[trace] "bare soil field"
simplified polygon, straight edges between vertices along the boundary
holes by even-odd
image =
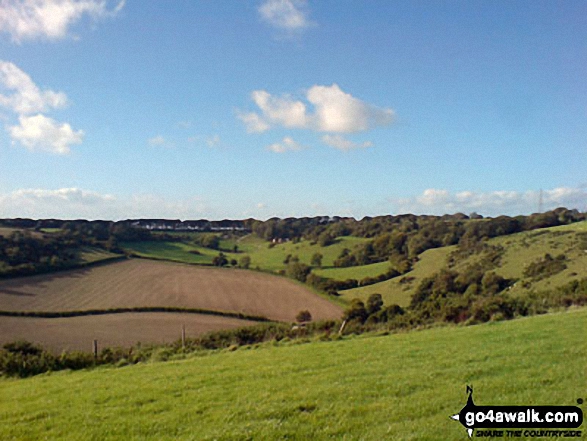
[[[74,350],[88,352],[93,351],[93,339],[98,340],[99,349],[106,347],[129,347],[139,342],[151,344],[171,343],[181,338],[182,326],[186,328],[186,337],[192,338],[204,333],[253,325],[256,322],[227,317],[197,314],[177,313],[122,313],[105,315],[62,318],[44,318],[0,317],[0,345],[19,340],[26,340],[40,345],[44,348],[58,354],[64,351]]]
[[[293,321],[300,310],[309,310],[315,320],[340,318],[342,312],[341,308],[318,296],[299,284],[284,278],[251,271],[221,268],[207,268],[167,262],[133,259],[100,266],[55,273],[0,281],[0,310],[11,311],[76,311],[132,307],[167,307],[198,308],[218,311],[237,312],[283,321]],[[0,322],[6,319],[0,316]]]

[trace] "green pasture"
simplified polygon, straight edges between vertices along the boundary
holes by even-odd
[[[170,362],[155,362],[120,368],[109,367],[86,371],[52,373],[22,380],[0,378],[0,439],[136,440],[332,440],[468,440],[464,427],[449,418],[466,404],[465,385],[473,385],[476,405],[576,405],[578,398],[586,398],[587,333],[587,308],[505,322],[495,322],[472,327],[446,327],[393,335],[372,334],[332,341],[314,341],[309,344],[277,343],[218,352]],[[582,439],[587,439],[584,422]]]
[[[142,242],[124,242],[119,245],[126,251],[130,252],[140,257],[155,259],[168,260],[178,262],[194,264],[212,264],[213,258],[219,254],[219,251],[181,242],[171,242],[146,241]],[[224,253],[229,260],[233,258],[238,260],[241,255],[230,253]],[[201,254],[196,254],[189,251],[196,251]]]
[[[322,247],[317,244],[312,245],[310,241],[305,240],[295,243],[291,241],[282,243],[278,243],[270,248],[270,243],[253,235],[249,235],[241,240],[237,243],[240,251],[251,256],[251,268],[258,266],[264,270],[276,271],[285,268],[284,261],[287,255],[298,256],[301,263],[310,265],[312,256],[316,253],[323,254],[322,265],[323,268],[332,267],[334,260],[336,260],[344,248],[353,249],[359,244],[368,240],[368,239],[353,237],[340,237],[334,244],[324,247]]]
[[[344,248],[352,249],[368,239],[349,237],[338,238],[336,243],[326,247],[321,247],[316,244],[312,245],[309,241],[279,243],[270,247],[270,243],[253,235],[249,235],[239,239],[235,238],[221,239],[220,248],[224,250],[233,250],[235,245],[239,248],[237,253],[223,251],[228,259],[233,259],[239,260],[242,256],[247,255],[251,257],[250,269],[258,268],[262,270],[274,272],[285,269],[284,261],[287,255],[298,256],[301,262],[310,265],[312,256],[317,252],[323,254],[322,268],[332,267],[334,261],[340,254]],[[211,264],[214,257],[218,255],[219,251],[199,246],[193,243],[177,242],[147,241],[143,242],[121,242],[121,248],[138,256],[143,257],[188,263],[203,264]],[[193,250],[199,251],[200,255],[189,253]],[[203,233],[185,233],[189,235],[195,235]],[[385,272],[386,268],[375,275]]]
[[[340,268],[313,269],[313,272],[320,276],[338,280],[342,280],[355,279],[359,281],[366,277],[375,277],[385,273],[389,270],[391,265],[388,261],[385,261],[368,265]]]
[[[377,293],[381,294],[385,304],[397,304],[401,306],[407,306],[410,302],[413,293],[423,279],[437,272],[446,265],[446,260],[450,253],[457,248],[454,246],[426,250],[422,253],[410,272],[395,278],[375,284],[339,292],[343,298],[350,301],[354,298],[359,298],[364,301],[372,294]]]

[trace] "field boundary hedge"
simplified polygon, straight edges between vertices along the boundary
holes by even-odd
[[[14,272],[0,273],[0,280],[21,278],[57,273],[62,273],[67,271],[84,269],[106,265],[130,259],[125,255],[117,255],[91,262],[80,262],[69,265],[59,266],[61,267],[41,268],[37,268],[31,272],[20,272],[16,271]]]
[[[94,309],[85,310],[63,311],[10,311],[0,310],[0,316],[11,317],[46,318],[65,318],[85,316],[132,313],[177,313],[196,314],[211,315],[227,317],[258,322],[274,322],[266,317],[236,312],[210,310],[206,309],[194,308],[162,307],[130,307],[126,308]]]

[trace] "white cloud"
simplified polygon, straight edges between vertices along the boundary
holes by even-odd
[[[266,131],[270,129],[270,125],[264,121],[262,117],[257,114],[253,112],[247,113],[241,112],[237,112],[237,115],[240,120],[244,122],[246,129],[248,133],[261,133]]]
[[[481,193],[466,191],[459,192],[454,194],[444,189],[427,189],[421,195],[411,198],[404,198],[391,200],[395,207],[395,213],[434,214],[439,215],[460,212],[466,213],[477,212],[484,215],[494,216],[503,214],[510,215],[527,214],[538,211],[539,207],[540,191],[528,191],[524,192],[510,191],[497,191]],[[576,208],[582,210],[587,209],[587,190],[583,188],[560,187],[542,192],[543,210],[548,210],[563,206],[570,209]]]
[[[264,117],[273,123],[281,125],[288,128],[306,128],[309,122],[306,113],[306,106],[300,101],[293,100],[287,96],[281,97],[273,97],[268,92],[261,90],[252,92],[251,96],[256,105],[260,108],[263,113]]]
[[[394,114],[393,110],[379,108],[366,103],[341,90],[337,84],[330,86],[314,86],[308,91],[307,96],[308,101],[314,105],[316,110],[315,117],[315,124],[319,131],[328,132],[348,133],[365,131],[380,126],[385,126],[391,124],[394,119]]]
[[[81,19],[84,14],[95,20],[118,14],[125,4],[125,0],[119,1],[113,9],[109,10],[107,0],[1,0],[0,5],[0,31],[8,33],[14,42],[20,43],[25,40],[31,40],[39,38],[44,38],[55,40],[63,38],[67,35],[68,29],[71,25]]]
[[[13,141],[17,141],[31,151],[46,151],[51,153],[64,155],[70,153],[70,145],[81,143],[84,135],[83,130],[74,131],[69,124],[65,123],[61,124],[52,119],[40,114],[33,116],[19,116],[19,125],[8,127],[9,133]]]
[[[68,103],[66,95],[62,92],[56,92],[50,89],[42,90],[33,82],[29,75],[24,72],[12,63],[0,60],[0,93],[0,106],[4,107],[18,115],[19,124],[7,127],[8,132],[14,142],[18,142],[23,146],[32,151],[44,151],[57,154],[70,154],[70,146],[74,144],[81,144],[84,132],[80,130],[74,131],[68,123],[60,123],[40,113],[59,108],[65,107]]]
[[[124,198],[75,188],[63,188],[54,190],[46,189],[21,189],[5,194],[0,194],[0,218],[29,217],[27,218],[95,219],[116,220],[132,218],[177,218],[184,219],[211,218],[215,217],[207,203],[198,197],[194,197],[179,201],[169,200],[159,196],[151,195],[136,195]]]
[[[308,106],[302,101],[293,99],[288,95],[277,97],[263,90],[252,91],[251,97],[262,113],[240,113],[239,118],[245,123],[248,132],[263,132],[274,126],[289,128],[307,129],[321,132],[340,133],[353,133],[366,131],[377,127],[390,125],[394,120],[395,114],[393,110],[388,108],[380,108],[367,103],[341,90],[337,83],[330,86],[315,85],[306,91],[306,99],[314,108],[314,113],[308,112]]]
[[[308,18],[307,2],[304,0],[265,0],[258,9],[259,14],[263,20],[272,26],[279,29],[290,33],[303,30],[312,25]]]
[[[61,108],[67,105],[67,96],[62,92],[57,92],[50,90],[40,90],[28,75],[12,63],[0,60],[0,92],[10,91],[14,93],[8,95],[0,93],[0,105],[9,109],[18,114],[28,114],[46,111],[52,108]]]
[[[340,135],[322,135],[322,141],[326,144],[330,146],[343,151],[347,151],[355,149],[372,147],[374,143],[367,141],[360,143],[354,142],[344,138]]]
[[[278,153],[284,153],[288,151],[297,151],[302,149],[302,146],[296,142],[290,137],[284,137],[281,143],[275,143],[268,146],[267,149],[273,152]]]

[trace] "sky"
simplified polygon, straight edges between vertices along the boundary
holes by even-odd
[[[583,1],[479,1],[231,0],[219,1],[173,0],[0,0],[0,217],[111,219],[144,218],[194,219],[231,219],[329,215],[361,217],[394,214],[478,213],[487,216],[528,214],[561,206],[587,211],[587,3]]]

